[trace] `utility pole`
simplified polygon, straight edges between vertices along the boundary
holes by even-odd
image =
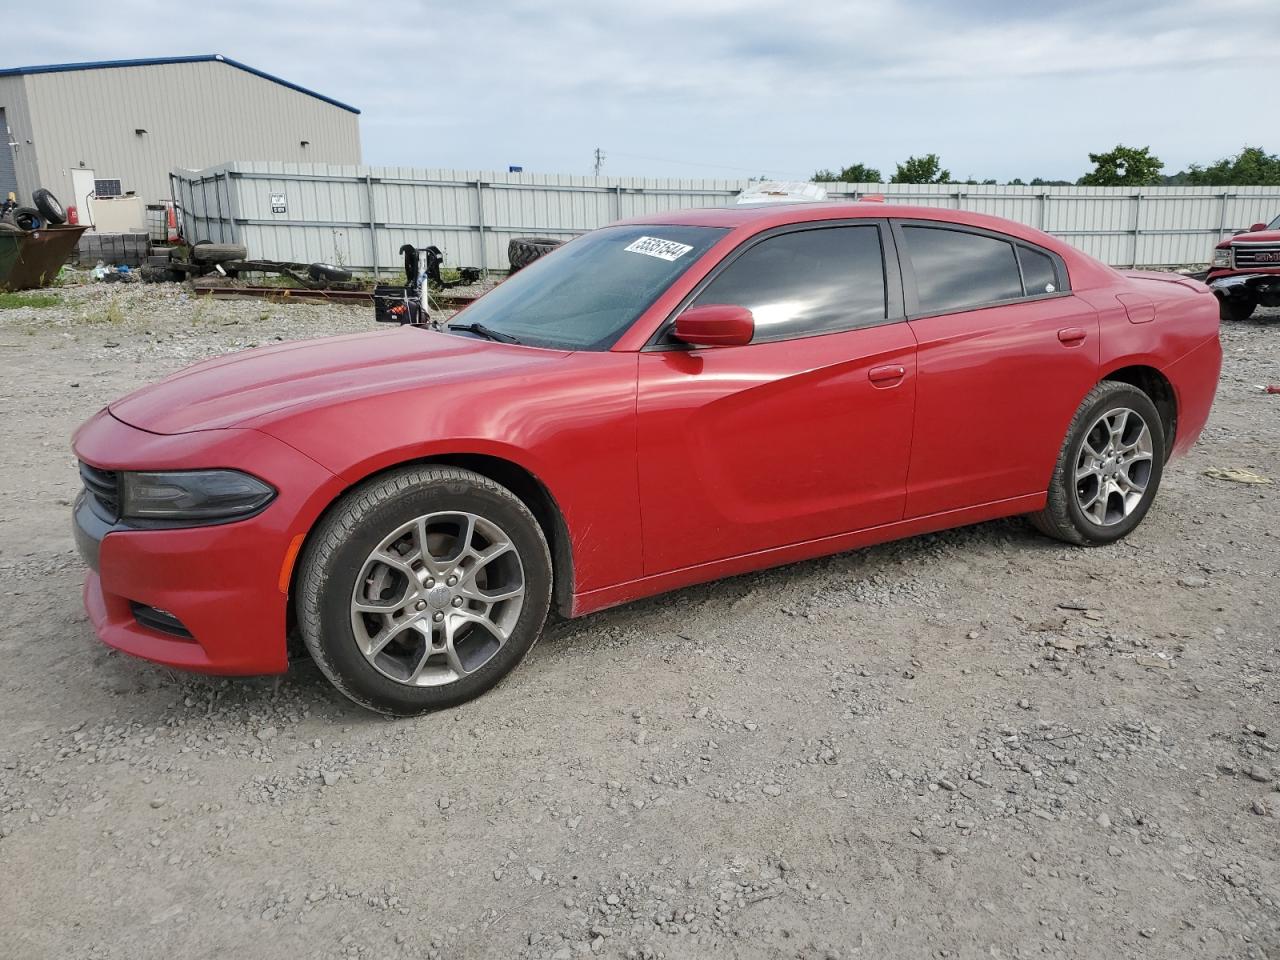
[[[598,177],[601,173],[602,164],[606,157],[606,155],[598,146],[594,151],[594,175]]]

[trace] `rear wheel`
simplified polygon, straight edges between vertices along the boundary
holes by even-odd
[[[347,494],[311,537],[299,568],[297,610],[301,634],[317,665],[342,693],[368,709],[395,715],[409,715],[462,703],[490,689],[521,660],[538,639],[549,608],[552,578],[550,555],[540,528],[525,504],[507,489],[479,474],[453,467],[425,466],[395,470]]]
[[[1256,297],[1246,296],[1238,297],[1224,297],[1219,299],[1220,311],[1220,318],[1224,321],[1244,321],[1250,318],[1258,306]]]
[[[1158,489],[1165,460],[1165,440],[1161,418],[1149,397],[1136,387],[1120,382],[1102,381],[1089,392],[1072,421],[1052,475],[1046,507],[1030,520],[1044,534],[1078,545],[1101,545],[1119,540],[1136,528],[1148,511]]]

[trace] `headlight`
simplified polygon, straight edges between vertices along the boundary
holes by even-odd
[[[274,498],[276,491],[264,482],[250,475],[234,470],[221,469],[165,472],[122,472],[120,513],[126,519],[204,523],[242,518],[257,512]]]
[[[1231,251],[1230,247],[1215,248],[1213,255],[1212,266],[1217,267],[1229,267],[1231,263]]]

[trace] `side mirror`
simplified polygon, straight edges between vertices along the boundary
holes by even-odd
[[[1263,223],[1255,223],[1249,228],[1249,232],[1257,232],[1265,230],[1267,228],[1267,224]]]
[[[754,333],[754,321],[751,311],[745,307],[732,305],[710,304],[688,308],[676,319],[673,334],[676,339],[694,346],[733,346],[750,344]]]

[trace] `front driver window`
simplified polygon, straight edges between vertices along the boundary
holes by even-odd
[[[752,311],[756,330],[753,342],[785,339],[868,326],[883,322],[886,317],[886,287],[879,227],[871,224],[810,229],[782,234],[758,242],[732,261],[698,296],[693,305],[723,304],[743,306]]]

